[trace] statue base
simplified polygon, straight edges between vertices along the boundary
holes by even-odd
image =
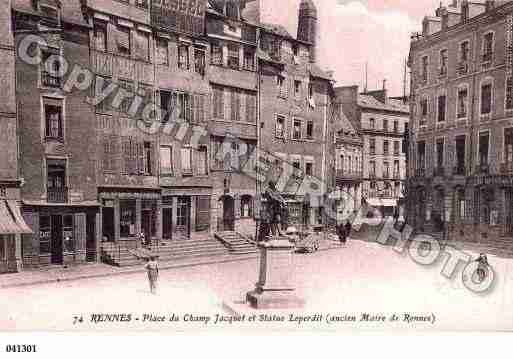
[[[246,301],[253,309],[276,309],[299,308],[304,307],[304,301],[295,295],[295,289],[291,282],[294,268],[293,263],[293,257],[294,245],[286,238],[273,237],[268,241],[259,244],[260,254],[260,266],[259,279],[254,290],[246,294]]]

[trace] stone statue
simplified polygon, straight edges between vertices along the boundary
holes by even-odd
[[[273,181],[269,183],[268,187],[262,196],[264,200],[265,204],[263,207],[261,218],[261,224],[259,232],[258,240],[263,241],[268,240],[270,236],[282,235],[281,228],[281,223],[282,213],[285,207],[285,199],[279,194]]]

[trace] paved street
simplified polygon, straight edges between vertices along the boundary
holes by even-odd
[[[292,310],[278,313],[286,315],[287,321],[283,323],[214,324],[216,314],[226,315],[222,305],[223,301],[236,301],[242,299],[247,291],[253,288],[257,277],[257,260],[175,269],[161,272],[159,295],[154,296],[149,293],[145,274],[129,274],[120,276],[0,290],[0,329],[5,330],[144,330],[211,329],[233,327],[269,328],[334,329],[350,329],[355,327],[366,329],[393,327],[423,329],[512,329],[513,317],[512,260],[488,257],[497,274],[496,287],[488,295],[476,295],[465,288],[460,280],[461,272],[451,281],[440,275],[441,264],[425,267],[420,266],[407,257],[399,255],[386,246],[358,241],[350,241],[344,248],[312,254],[296,254],[295,259],[298,294],[306,299],[307,305],[302,311]],[[401,321],[395,324],[342,322],[327,324],[325,316],[352,314],[359,320],[361,313],[386,315],[408,313],[418,316],[435,314],[435,324],[420,322],[409,324]],[[90,316],[94,314],[132,314],[129,322],[104,323],[91,323]],[[323,314],[323,322],[302,323],[288,321],[288,314]],[[144,321],[144,313],[167,317],[166,323]],[[174,313],[181,321],[171,323],[168,318]],[[82,323],[73,324],[74,316],[85,319]],[[209,316],[211,320],[206,325],[202,320]],[[185,322],[185,317],[196,321]]]

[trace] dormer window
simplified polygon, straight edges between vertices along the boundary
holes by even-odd
[[[228,1],[226,4],[226,16],[231,19],[238,20],[239,18],[239,13],[237,4],[231,1]]]

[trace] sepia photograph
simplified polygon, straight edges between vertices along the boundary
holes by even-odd
[[[277,333],[496,333],[513,332],[513,1],[473,0],[0,0],[0,281],[0,333],[116,334]],[[0,353],[36,353],[42,349],[34,340],[1,340]]]

